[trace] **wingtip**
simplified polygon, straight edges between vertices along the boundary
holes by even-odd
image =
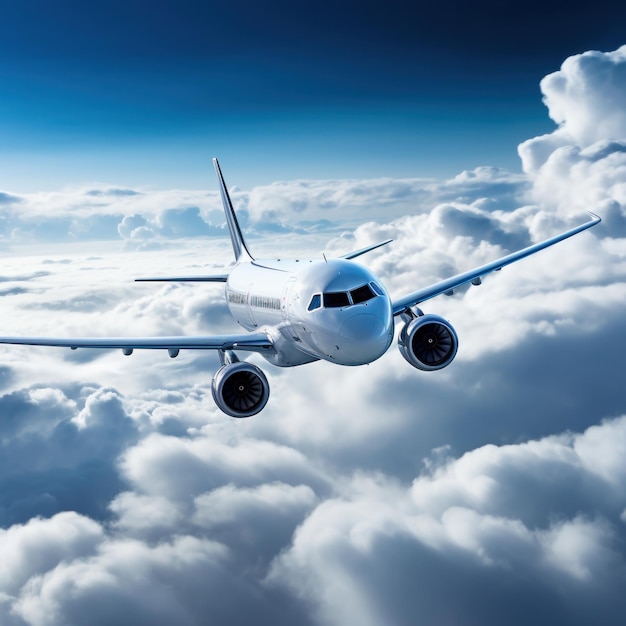
[[[601,217],[594,213],[590,211],[587,211],[588,215],[592,217],[593,219],[594,224],[600,223],[602,221]]]

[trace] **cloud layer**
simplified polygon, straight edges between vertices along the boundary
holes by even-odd
[[[621,624],[624,614],[626,495],[626,404],[622,393],[626,288],[624,66],[624,47],[612,53],[587,53],[569,59],[541,84],[550,115],[559,125],[552,134],[530,140],[520,147],[525,177],[485,166],[448,180],[292,181],[232,194],[252,235],[251,248],[262,253],[340,254],[393,236],[394,242],[363,259],[397,295],[490,260],[584,220],[584,209],[598,210],[606,220],[598,227],[492,276],[481,287],[428,303],[427,310],[446,316],[459,331],[459,356],[448,369],[432,374],[412,370],[395,349],[368,367],[341,369],[324,362],[284,371],[251,356],[268,374],[273,393],[265,412],[249,420],[231,420],[215,408],[208,387],[219,362],[215,354],[183,353],[174,361],[164,355],[1,347],[0,623],[10,626],[243,623],[303,624],[526,623]],[[4,334],[171,334],[233,331],[220,285],[133,285],[133,275],[213,272],[232,258],[216,193],[92,188],[48,194],[0,196],[5,252],[0,280]]]

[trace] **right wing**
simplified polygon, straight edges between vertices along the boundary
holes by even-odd
[[[480,284],[482,276],[501,269],[503,267],[542,250],[594,226],[600,222],[601,218],[589,211],[592,220],[542,242],[533,245],[481,266],[433,284],[396,300],[392,301],[392,309],[394,316],[400,314],[409,308],[434,297],[445,293],[450,294],[455,289],[467,283]]]
[[[122,349],[125,354],[131,354],[134,349],[167,349],[171,356],[176,356],[180,349],[211,350],[240,350],[256,352],[265,352],[273,349],[273,343],[265,333],[254,333],[206,336],[135,337],[91,337],[62,338],[46,337],[0,337],[0,344],[61,347],[67,347],[74,350],[79,348]]]

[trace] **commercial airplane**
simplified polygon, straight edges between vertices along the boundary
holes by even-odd
[[[403,324],[397,341],[402,355],[414,368],[429,371],[442,369],[451,363],[457,353],[458,339],[452,324],[437,315],[423,313],[417,305],[442,294],[449,294],[465,284],[480,285],[483,276],[577,234],[599,223],[601,218],[592,213],[590,222],[471,270],[440,281],[396,299],[390,297],[382,282],[369,270],[352,260],[390,242],[386,241],[354,251],[339,258],[318,260],[259,260],[251,255],[241,230],[217,159],[213,159],[236,262],[229,274],[135,279],[141,281],[224,282],[226,300],[232,316],[248,332],[213,336],[88,338],[0,337],[0,344],[10,344],[80,348],[120,348],[124,355],[131,355],[135,349],[166,349],[171,357],[176,357],[181,349],[217,350],[222,364],[212,380],[212,393],[217,406],[228,415],[238,418],[252,416],[264,409],[269,397],[269,385],[263,371],[254,364],[239,360],[236,352],[257,352],[275,366],[288,367],[323,360],[341,365],[354,366],[370,363],[383,355],[392,343],[396,318]]]

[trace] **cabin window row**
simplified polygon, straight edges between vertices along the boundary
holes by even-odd
[[[279,298],[263,296],[252,296],[250,299],[250,305],[254,308],[267,309],[280,310],[280,300]]]
[[[280,310],[281,306],[280,300],[279,298],[263,296],[250,296],[250,306],[254,308]],[[247,295],[245,292],[231,291],[228,292],[228,299],[229,303],[245,306],[247,303]]]
[[[243,292],[234,291],[230,290],[228,293],[228,299],[229,303],[241,305],[246,305],[246,294]]]

